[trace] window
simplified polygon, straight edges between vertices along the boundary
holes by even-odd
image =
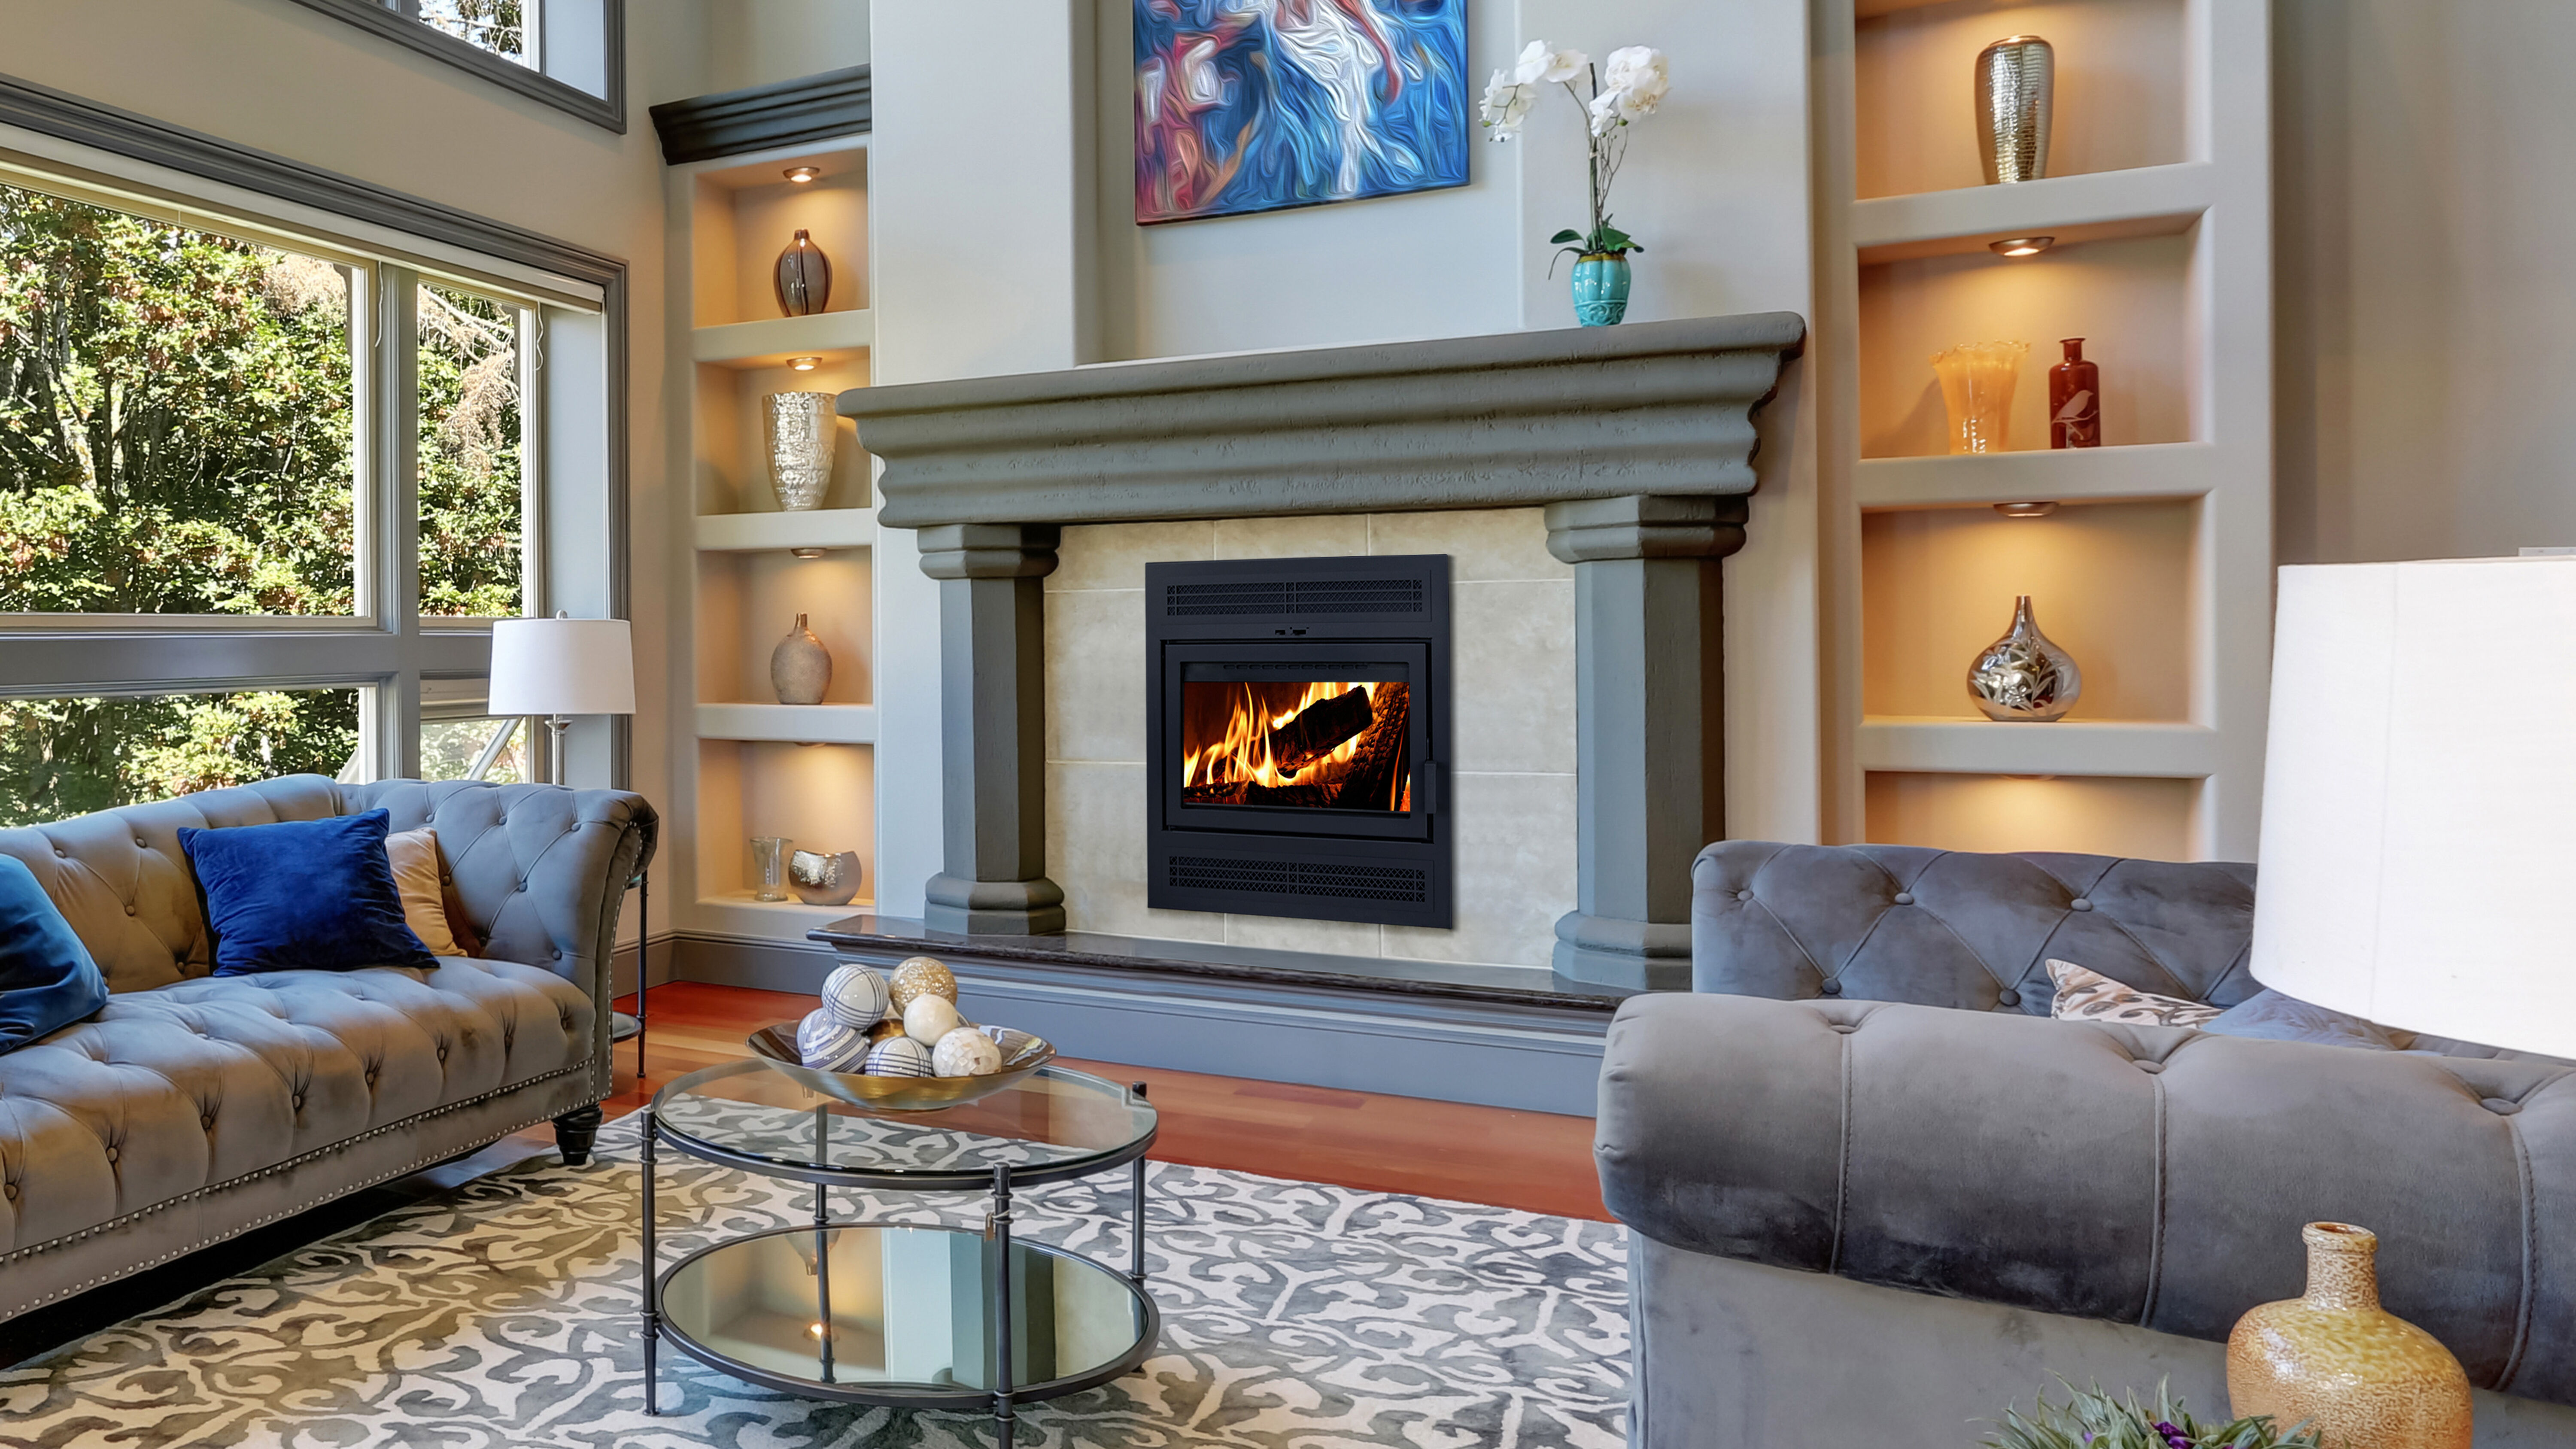
[[[22,613],[347,615],[353,611],[355,518],[353,312],[359,291],[353,267],[200,229],[165,224],[21,187],[0,187],[0,561],[0,611]]]
[[[0,827],[14,827],[129,804],[299,772],[340,775],[358,753],[359,690],[255,691],[131,698],[69,697],[0,700]]]
[[[360,244],[0,166],[0,824],[17,824],[299,771],[360,779],[402,775],[509,780],[540,777],[544,746],[515,723],[484,715],[491,619],[549,609],[546,490],[557,487],[581,536],[565,543],[563,603],[594,616],[613,607],[617,516],[610,510],[605,314],[572,303],[583,284],[515,263],[474,274],[454,246],[405,248],[461,263],[437,277]],[[604,729],[572,754],[612,769],[615,736]],[[550,396],[564,401],[552,459],[543,450]],[[562,338],[570,368],[546,367],[547,338]]]
[[[435,57],[509,89],[618,132],[624,132],[623,65],[624,0],[298,0],[302,4],[340,18],[398,44]]]

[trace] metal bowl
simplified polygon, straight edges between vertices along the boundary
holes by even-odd
[[[1003,1065],[991,1074],[967,1077],[899,1077],[822,1071],[804,1066],[793,1038],[794,1023],[763,1027],[750,1035],[747,1042],[764,1064],[787,1075],[813,1091],[870,1111],[931,1111],[971,1103],[1009,1088],[1055,1059],[1055,1049],[1043,1039],[1012,1029],[990,1029],[1003,1055]]]

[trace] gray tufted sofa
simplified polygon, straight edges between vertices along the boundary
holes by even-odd
[[[2048,957],[2067,958],[2146,991],[2232,1005],[2262,989],[2247,973],[2253,869],[2064,855],[1973,855],[1884,846],[1825,848],[1738,841],[1708,846],[1694,864],[1693,991],[1631,999],[1614,1018],[1605,1055],[1596,1149],[1607,1206],[1631,1228],[1636,1399],[1631,1443],[1656,1449],[1958,1449],[2005,1407],[2065,1378],[2151,1393],[2166,1378],[2197,1410],[2224,1408],[2223,1339],[2244,1309],[2301,1290],[2303,1222],[2348,1219],[2378,1232],[2386,1304],[2448,1343],[2479,1387],[2479,1446],[2576,1445],[2576,1232],[2576,1069],[2428,1038],[2406,1053],[2049,1019]]]
[[[627,883],[653,852],[657,817],[642,797],[622,792],[405,780],[346,786],[318,776],[294,776],[0,833],[0,849],[27,863],[101,966],[114,995],[98,1015],[0,1057],[0,1319],[20,1314],[552,1119],[568,1161],[585,1157],[612,1082],[608,1009],[614,930]],[[397,831],[432,824],[487,955],[422,970],[391,968],[211,978],[205,921],[176,831],[356,814],[381,805]]]

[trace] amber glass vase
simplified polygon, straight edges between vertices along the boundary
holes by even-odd
[[[2017,340],[1957,345],[1931,358],[1949,418],[1949,452],[1956,454],[2006,451],[2012,402],[2028,344]]]
[[[2257,1306],[2238,1321],[2227,1345],[2227,1376],[2233,1411],[2238,1416],[2269,1415],[2283,1429],[2303,1421],[2313,1424],[2333,1449],[2471,1449],[2471,1405],[2468,1381],[2456,1357],[2431,1335],[2381,1309],[2375,1269],[2376,1235],[2345,1223],[2311,1223],[2302,1232],[2308,1255],[2308,1283],[2303,1297]]]

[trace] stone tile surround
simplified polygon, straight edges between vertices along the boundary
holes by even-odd
[[[1574,569],[1549,554],[1543,510],[1534,508],[1071,526],[1063,529],[1056,570],[1046,578],[1046,855],[1072,930],[1349,955],[1548,968],[1556,943],[1553,923],[1577,904],[1577,697]],[[1453,558],[1453,759],[1457,925],[1446,930],[1148,909],[1145,903],[1146,718],[1143,567],[1149,561],[1445,553]]]

